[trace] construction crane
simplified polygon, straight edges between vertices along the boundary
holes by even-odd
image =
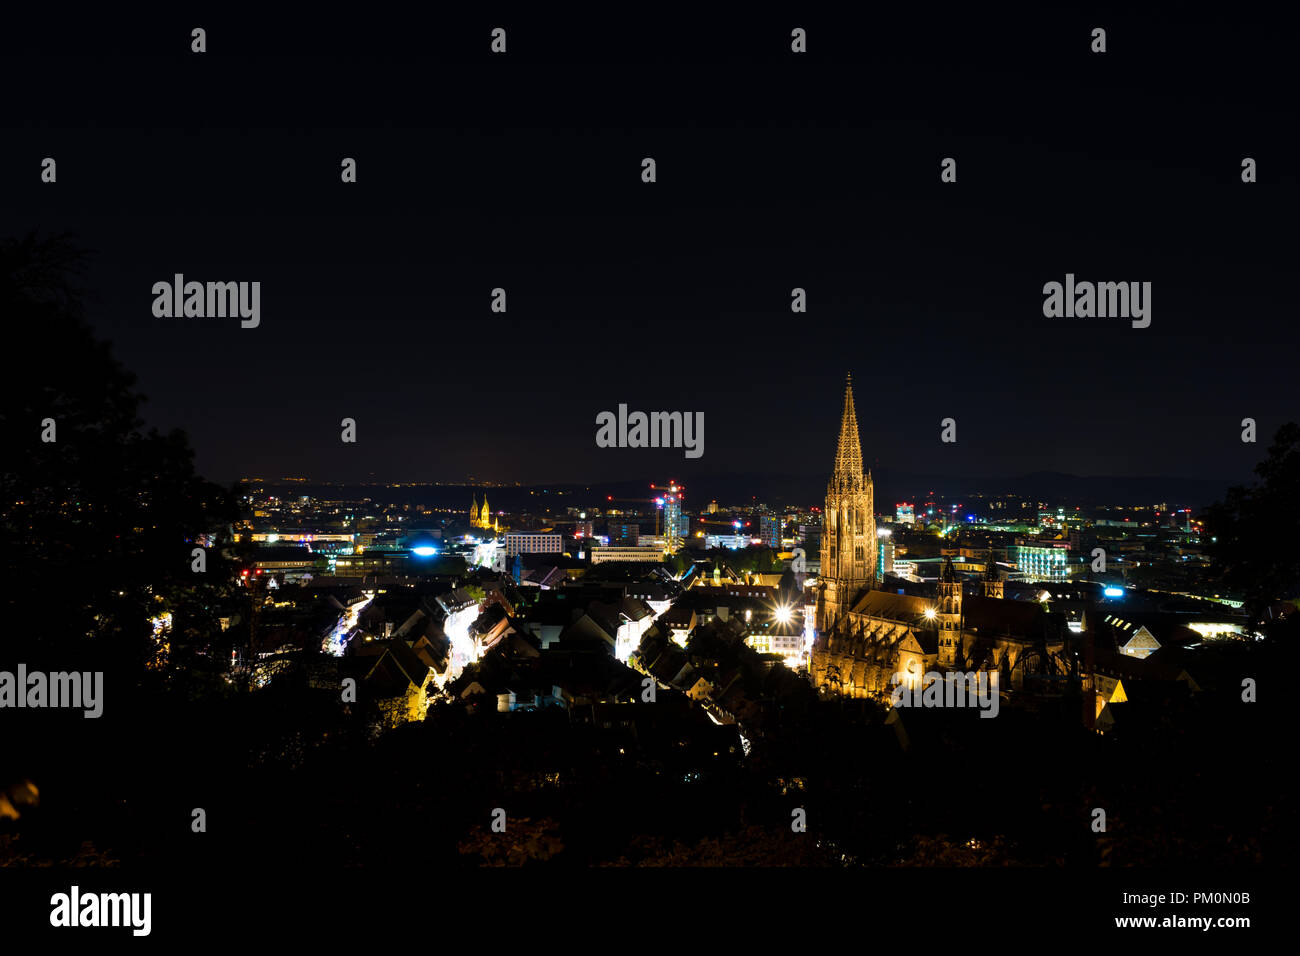
[[[661,492],[655,497],[645,499],[633,498],[616,498],[612,496],[607,496],[607,503],[628,503],[648,505],[653,505],[656,519],[655,537],[659,537],[662,532],[661,517],[666,496],[676,496],[679,501],[683,498],[684,486],[678,484],[674,481],[670,481],[667,485],[659,486],[654,483],[650,485],[651,490]]]

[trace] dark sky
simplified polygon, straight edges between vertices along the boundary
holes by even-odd
[[[787,10],[723,19],[650,7],[621,22],[607,14],[445,14],[434,26],[358,13],[286,24],[255,18],[30,20],[0,37],[2,234],[72,231],[93,251],[91,320],[149,395],[148,422],[189,431],[203,472],[222,481],[236,476],[540,481],[691,478],[733,472],[825,473],[831,464],[845,372],[854,373],[866,458],[896,471],[983,476],[1054,470],[1079,474],[1244,479],[1280,423],[1300,416],[1296,385],[1296,121],[1287,32],[1261,15],[1222,21],[1147,22],[1110,14],[964,15],[861,20],[792,3]],[[261,281],[262,326],[244,331],[235,319],[154,319],[151,286],[179,271],[189,279]],[[595,415],[623,401],[633,409],[705,412],[705,454],[596,448]],[[1044,319],[1042,285],[1070,272],[1081,280],[1153,282],[1151,328],[1134,330],[1125,319]],[[489,54],[489,30],[508,29],[508,54]],[[789,53],[791,27],[808,29],[809,53]],[[189,53],[191,27],[207,28],[209,53]],[[1239,421],[1257,419],[1261,444],[1242,445]],[[793,286],[808,289],[809,314],[789,312]],[[1108,53],[1088,52],[1092,27],[1107,27]],[[42,157],[58,159],[58,184],[38,181]],[[358,184],[338,181],[343,156],[358,159]],[[339,442],[341,417],[358,420],[359,443]],[[957,158],[958,183],[939,182],[939,161]],[[1259,161],[1259,183],[1240,182],[1242,157]],[[957,419],[958,444],[941,444],[939,421]],[[508,313],[488,311],[494,286],[508,290]],[[658,183],[639,181],[644,156],[658,161]]]

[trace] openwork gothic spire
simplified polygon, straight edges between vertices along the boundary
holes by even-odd
[[[847,379],[840,432],[831,481],[831,485],[846,486],[856,486],[860,484],[863,474],[863,462],[850,373]]]

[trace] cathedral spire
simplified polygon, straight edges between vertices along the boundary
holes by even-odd
[[[863,459],[850,376],[846,381],[840,434],[832,473],[828,485],[822,519],[822,542],[819,578],[821,585],[817,614],[817,630],[825,635],[838,625],[862,592],[873,587],[876,579],[878,544],[874,514],[872,478],[863,472]]]
[[[846,381],[846,385],[841,426],[833,471],[832,481],[845,478],[852,479],[860,479],[863,472],[863,462],[850,373]]]

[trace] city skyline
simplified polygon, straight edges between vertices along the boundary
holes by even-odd
[[[1184,12],[816,9],[803,6],[732,12],[451,9],[294,13],[17,10],[0,33],[0,84],[13,91],[0,124],[0,303],[11,359],[0,382],[0,841],[0,937],[22,943],[29,932],[338,942],[351,929],[373,946],[437,942],[446,922],[490,947],[551,938],[594,947],[635,933],[712,948],[794,912],[798,938],[838,949],[867,935],[827,913],[885,914],[888,936],[912,946],[1076,934],[1093,940],[1154,926],[1230,933],[1271,923],[1289,799],[1284,678],[1300,634],[1300,430],[1292,285],[1297,199],[1292,30],[1246,11],[1206,21]],[[690,892],[689,867],[743,888],[710,907]],[[530,892],[514,893],[497,868],[525,868]],[[790,874],[745,885],[756,867]]]

